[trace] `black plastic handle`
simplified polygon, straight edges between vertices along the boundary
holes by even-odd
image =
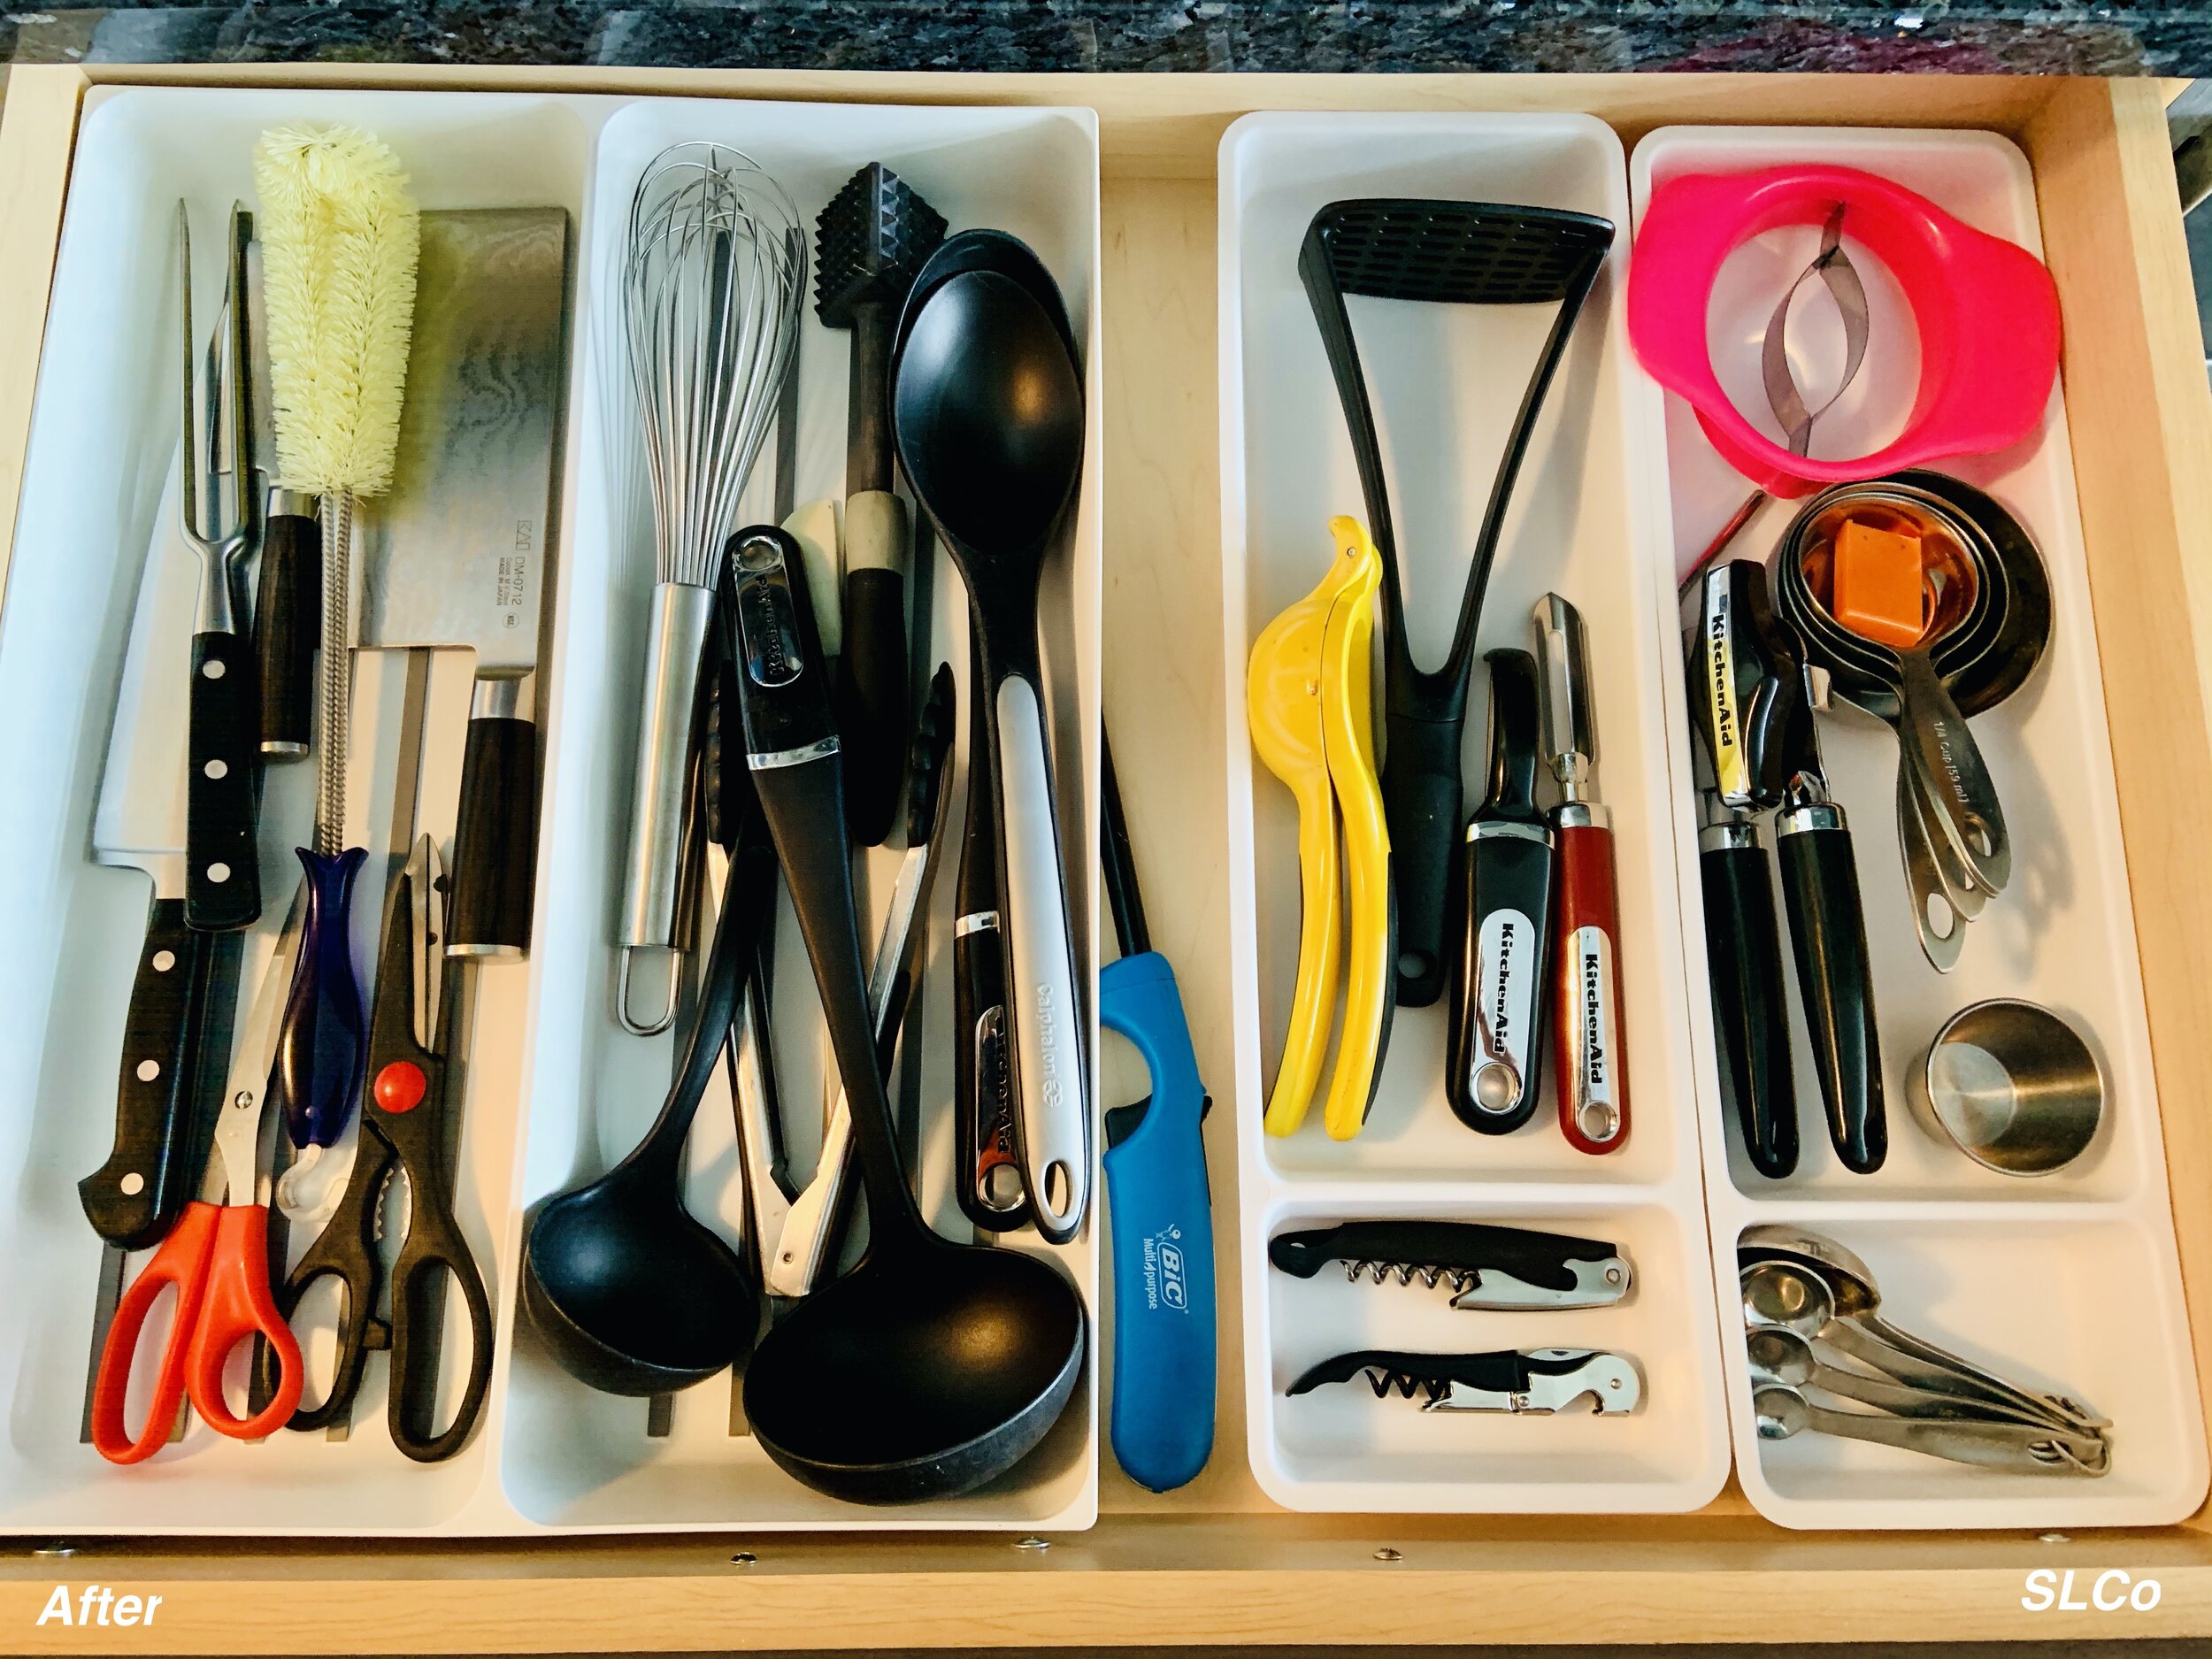
[[[869,1013],[845,823],[840,758],[835,753],[817,759],[759,769],[753,773],[756,788],[808,949],[839,1075],[847,1094],[869,1208],[872,1253],[880,1247],[913,1248],[928,1236],[906,1182],[876,1053],[875,1036]]]
[[[1554,880],[1554,852],[1548,837],[1471,833],[1464,841],[1453,894],[1456,921],[1447,1030],[1446,1081],[1448,1103],[1459,1120],[1481,1134],[1508,1134],[1530,1121],[1540,1100]],[[1517,1066],[1519,1089],[1502,1108],[1486,1107],[1475,1094],[1474,1075],[1486,1058],[1501,1050]]]
[[[1887,1148],[1885,1089],[1863,913],[1849,832],[1834,807],[1813,807],[1784,813],[1778,819],[1777,843],[1796,968],[1832,1144],[1845,1167],[1863,1175],[1879,1170]]]
[[[1724,1093],[1733,1104],[1747,1156],[1760,1174],[1778,1180],[1795,1171],[1800,1148],[1778,935],[1769,869],[1763,848],[1747,836],[1740,844],[1705,848],[1700,857],[1709,962]]]
[[[253,640],[257,666],[259,749],[271,758],[296,758],[308,753],[311,742],[314,655],[319,634],[320,533],[319,521],[311,516],[273,513],[264,520]]]
[[[846,764],[847,820],[856,843],[874,847],[887,837],[896,817],[903,765],[910,736],[909,682],[903,576],[895,569],[868,568],[851,571],[844,577],[841,656],[838,662],[837,723]]]
[[[359,1135],[354,1163],[336,1208],[286,1278],[272,1289],[278,1309],[288,1324],[318,1281],[335,1280],[341,1297],[332,1379],[319,1402],[296,1409],[286,1425],[294,1432],[316,1434],[341,1422],[350,1423],[370,1353],[389,1350],[392,1336],[390,1325],[378,1312],[383,1275],[380,1240],[387,1185],[396,1159],[393,1149],[376,1133]],[[272,1396],[273,1393],[273,1352],[265,1344],[259,1355]]]
[[[487,716],[470,720],[465,751],[450,890],[448,951],[469,956],[513,957],[526,955],[530,946],[534,887],[537,797],[537,727],[529,719]]]
[[[203,633],[193,636],[189,718],[185,913],[188,925],[199,931],[227,932],[247,928],[257,919],[261,910],[257,837],[258,718],[253,658],[248,640],[233,633]]]
[[[495,1343],[492,1310],[480,1273],[451,1213],[449,1194],[442,1187],[418,1187],[411,1178],[409,1228],[393,1277],[394,1332],[387,1422],[394,1443],[409,1459],[427,1464],[451,1457],[465,1445],[480,1418],[491,1375]],[[434,1428],[440,1366],[443,1352],[445,1299],[449,1284],[460,1288],[470,1332],[469,1365],[462,1394],[445,1429]]]
[[[217,941],[188,927],[181,898],[155,900],[127,1010],[119,1075],[113,1148],[100,1169],[77,1183],[81,1202],[96,1233],[104,1240],[127,1249],[149,1248],[165,1236],[191,1195],[197,1172],[190,1156],[196,1129],[195,1105],[203,1010],[207,1002]]]
[[[1464,719],[1428,720],[1392,712],[1386,718],[1386,752],[1380,780],[1394,873],[1397,927],[1396,1001],[1402,1006],[1429,1006],[1444,995],[1447,978],[1447,911],[1452,856],[1463,826],[1463,792],[1460,760]]]

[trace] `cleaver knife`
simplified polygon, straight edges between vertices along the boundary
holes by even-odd
[[[94,856],[102,864],[142,869],[152,879],[152,902],[126,1019],[119,1067],[114,1147],[100,1169],[79,1182],[80,1200],[95,1231],[115,1251],[149,1248],[165,1236],[193,1193],[201,1170],[194,1151],[203,1139],[198,1087],[207,1048],[227,1046],[212,1023],[227,1023],[243,935],[196,932],[185,922],[188,703],[173,690],[188,680],[199,573],[196,557],[177,535],[177,489],[173,471],[141,582],[92,833]],[[211,1062],[219,1073],[227,1054],[215,1053]]]
[[[529,948],[534,892],[538,749],[534,702],[546,563],[554,556],[554,517],[565,393],[570,243],[568,214],[559,207],[432,211],[421,215],[415,316],[392,491],[362,518],[363,582],[360,644],[365,648],[466,648],[475,652],[475,674],[449,895],[447,954],[467,958],[519,958]]]

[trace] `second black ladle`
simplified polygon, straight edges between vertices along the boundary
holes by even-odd
[[[780,1467],[813,1488],[845,1500],[883,1504],[956,1496],[1004,1473],[1034,1448],[1067,1405],[1079,1374],[1086,1340],[1085,1314],[1075,1287],[1047,1262],[1016,1251],[952,1245],[925,1225],[905,1183],[868,1015],[830,691],[797,543],[766,526],[741,534],[731,556],[723,614],[736,625],[727,646],[737,666],[749,764],[807,945],[851,1118],[868,1202],[870,1240],[860,1266],[801,1301],[764,1337],[745,1373],[744,1408],[757,1440]]]
[[[681,1204],[681,1154],[700,1101],[724,1050],[745,978],[770,914],[776,884],[744,875],[775,859],[766,825],[750,799],[739,798],[732,867],[680,1070],[654,1123],[635,1148],[607,1173],[585,1187],[547,1198],[533,1210],[526,1227],[521,1282],[523,1313],[561,1367],[590,1387],[618,1395],[649,1396],[690,1387],[744,1358],[758,1327],[758,1294],[754,1279],[725,1240],[693,1217]]]

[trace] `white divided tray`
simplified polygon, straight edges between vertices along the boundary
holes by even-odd
[[[1657,396],[1630,362],[1622,320],[1628,207],[1624,154],[1609,127],[1579,116],[1262,115],[1233,125],[1219,151],[1221,406],[1235,1082],[1250,1462],[1263,1489],[1293,1509],[1378,1511],[1678,1511],[1699,1508],[1721,1489],[1729,1460],[1701,1196],[1672,832],[1667,716],[1647,688],[1673,669],[1672,626],[1662,627],[1663,458]],[[1450,1114],[1443,1085],[1444,1008],[1399,1009],[1370,1123],[1352,1142],[1329,1141],[1315,1113],[1298,1134],[1271,1140],[1260,1127],[1294,981],[1300,910],[1294,811],[1289,794],[1253,755],[1247,726],[1244,666],[1260,630],[1317,582],[1331,558],[1330,516],[1364,513],[1349,440],[1295,263],[1309,221],[1329,201],[1363,196],[1438,196],[1569,208],[1605,216],[1622,228],[1547,400],[1505,525],[1477,645],[1531,647],[1530,607],[1548,589],[1575,602],[1587,622],[1599,751],[1598,796],[1612,808],[1618,858],[1632,1130],[1627,1146],[1605,1158],[1575,1153],[1562,1137],[1549,1092],[1530,1125],[1505,1138],[1473,1134]],[[1381,432],[1418,663],[1442,659],[1495,461],[1554,309],[1411,305],[1349,301]],[[1266,1241],[1283,1230],[1379,1217],[1484,1220],[1597,1237],[1628,1251],[1637,1282],[1616,1309],[1516,1315],[1450,1311],[1440,1291],[1347,1284],[1336,1268],[1302,1282],[1269,1269]],[[1529,1347],[1608,1348],[1633,1356],[1647,1383],[1634,1416],[1599,1417],[1423,1413],[1404,1399],[1378,1400],[1359,1382],[1287,1400],[1282,1389],[1313,1361],[1368,1346],[1459,1352]],[[1463,769],[1479,780],[1488,725],[1479,663]]]
[[[2055,392],[2039,431],[2011,452],[1942,464],[2009,507],[2039,544],[2053,583],[2055,635],[2043,664],[2020,693],[1973,722],[2007,811],[2016,867],[2012,883],[1968,928],[1956,970],[1938,975],[1916,942],[1892,815],[1898,750],[1886,728],[1839,705],[1819,726],[1834,794],[1851,817],[1878,1010],[1890,1133],[1886,1167],[1866,1178],[1846,1171],[1828,1144],[1801,1009],[1792,1018],[1802,1158],[1793,1177],[1771,1182],[1755,1172],[1721,1099],[1711,1041],[1685,693],[1678,666],[1663,683],[1686,940],[1715,1267],[1740,1481],[1761,1512],[1794,1527],[1938,1527],[2165,1524],[2193,1513],[2207,1491],[2206,1450],[2186,1329],[2088,582],[2062,402]],[[1755,1433],[1735,1289],[1735,1242],[1744,1226],[1776,1221],[1828,1233],[1867,1259],[1894,1321],[2032,1385],[2062,1392],[2114,1419],[2112,1471],[2094,1481],[2011,1476],[1872,1445],[1807,1435],[1770,1443]],[[2063,1171],[2030,1180],[1987,1171],[1945,1142],[1909,1106],[1904,1083],[1944,1019],[1967,1004],[2001,995],[2041,1002],[2078,1027],[2097,1056],[2109,1090],[2104,1123],[2085,1156]],[[1639,211],[1657,181],[1694,171],[1747,171],[1797,160],[1851,165],[1906,184],[1977,227],[2041,252],[2032,180],[2023,155],[2002,137],[1974,133],[1678,127],[1654,132],[1636,148],[1632,172]],[[1835,458],[1870,452],[1900,430],[1917,378],[1917,344],[1909,312],[1878,261],[1854,247],[1847,217],[1842,233],[1870,292],[1870,345],[1860,376],[1814,428],[1813,454]],[[1775,299],[1817,251],[1817,227],[1767,232],[1725,264],[1709,322],[1716,369],[1741,409],[1775,434],[1759,384],[1759,342]],[[1675,572],[1687,569],[1747,489],[1706,441],[1686,403],[1666,397]],[[1816,406],[1842,360],[1832,308],[1812,283],[1789,341],[1800,382]],[[1731,553],[1766,558],[1794,509],[1768,503]],[[1671,594],[1657,594],[1668,627],[1678,626]]]
[[[88,93],[61,244],[0,651],[0,696],[22,714],[0,730],[16,803],[4,844],[15,876],[0,892],[9,937],[0,1053],[28,1087],[0,1111],[0,1173],[12,1192],[0,1238],[17,1271],[0,1287],[0,1325],[19,1334],[0,1379],[0,1526],[70,1532],[494,1535],[557,1527],[634,1531],[792,1526],[1082,1526],[1095,1512],[1095,1381],[1088,1381],[1048,1441],[1002,1485],[955,1503],[893,1511],[832,1504],[781,1475],[730,1423],[730,1389],[718,1379],[679,1398],[669,1438],[648,1439],[645,1402],[595,1396],[556,1370],[513,1318],[524,1205],[604,1167],[642,1130],[667,1087],[672,1041],[626,1038],[611,1016],[614,903],[651,573],[643,499],[608,434],[633,430],[606,292],[634,181],[652,153],[682,137],[741,144],[783,178],[807,227],[837,186],[866,160],[886,160],[960,227],[993,224],[1025,237],[1054,270],[1085,345],[1091,409],[1098,403],[1096,142],[1087,111],[908,109],[503,95],[128,88]],[[163,559],[164,603],[188,632],[193,568],[163,494],[176,448],[173,204],[188,200],[201,257],[196,315],[215,317],[222,213],[252,196],[250,148],[265,127],[301,119],[363,125],[397,150],[424,207],[561,204],[571,213],[574,293],[565,467],[540,710],[545,752],[534,946],[528,965],[478,972],[457,1187],[458,1215],[494,1300],[499,1350],[483,1427],[457,1457],[426,1468],[403,1458],[383,1432],[384,1360],[373,1356],[351,1435],[234,1443],[202,1428],[137,1468],[114,1469],[77,1440],[100,1250],[73,1187],[108,1151],[119,1040],[150,895],[144,875],[94,864],[88,841],[144,561]],[[1090,981],[1097,708],[1100,456],[1094,417],[1077,513],[1046,577],[1044,639],[1062,821],[1083,984]],[[351,814],[373,853],[357,901],[355,953],[366,983],[381,911],[402,669],[395,654],[373,653],[357,670]],[[956,807],[935,905],[923,1086],[925,1207],[956,1237],[968,1236],[950,1198],[949,936]],[[847,343],[815,321],[809,282],[798,499],[841,495]],[[787,907],[780,937],[777,1051],[801,1176],[822,1071],[810,974]],[[311,812],[311,766],[272,770],[262,819],[265,916],[246,954],[246,995],[280,921]],[[448,653],[433,668],[425,826],[449,835],[470,672]],[[693,1149],[692,1207],[705,1218],[737,1213],[726,1095],[703,1106]],[[939,657],[966,682],[964,594],[941,553],[930,592]],[[1094,1308],[1099,1273],[1094,1229],[1056,1253]],[[311,1298],[303,1322],[312,1378],[327,1376],[329,1307]],[[896,847],[872,855],[874,899],[887,900]],[[768,516],[772,440],[747,504]]]
[[[1042,629],[1065,864],[1082,985],[1091,985],[1100,610],[1099,284],[1095,123],[1089,111],[837,106],[680,99],[633,103],[607,121],[598,147],[580,411],[583,466],[556,633],[568,718],[549,745],[545,855],[564,902],[541,917],[536,966],[540,979],[520,1195],[524,1206],[602,1171],[633,1144],[659,1108],[673,1066],[673,1034],[640,1041],[615,1023],[613,932],[640,699],[653,545],[626,365],[620,349],[619,239],[638,177],[669,143],[703,138],[743,149],[787,188],[806,227],[859,165],[881,159],[960,229],[994,226],[1027,240],[1056,277],[1085,351],[1091,422],[1078,511],[1046,572]],[[495,1424],[507,1499],[530,1525],[590,1529],[1082,1527],[1095,1518],[1096,1363],[1047,1441],[1000,1484],[955,1501],[891,1510],[841,1503],[799,1486],[733,1425],[730,1382],[717,1378],[677,1397],[668,1435],[649,1440],[645,1402],[596,1394],[574,1382],[520,1329],[503,1363],[503,1420]],[[950,942],[961,816],[955,808],[933,898],[923,1087],[923,1208],[950,1237],[971,1236],[952,1194]],[[818,1005],[799,929],[786,903],[777,933],[776,1052],[784,1116],[798,1173],[812,1164],[823,1071]],[[810,284],[803,336],[796,501],[842,495],[849,338],[818,323]],[[709,1094],[690,1140],[690,1209],[725,1232],[742,1211],[727,1095]],[[966,595],[947,555],[934,555],[935,660],[951,661],[961,680],[960,749],[967,746]],[[1100,1286],[1096,1225],[1053,1253],[1095,1310]],[[749,487],[741,520],[772,515],[772,439]],[[875,899],[884,903],[900,853],[895,845],[871,855]],[[1026,1233],[1006,1239],[1009,1247],[1046,1249]],[[946,780],[964,802],[965,766]]]

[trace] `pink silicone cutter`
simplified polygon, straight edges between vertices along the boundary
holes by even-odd
[[[1793,498],[1819,486],[1871,478],[1954,457],[2005,449],[2034,430],[2047,403],[2057,370],[2060,322],[2055,284],[2039,259],[2014,243],[1976,231],[1909,189],[1862,171],[1831,165],[1793,165],[1752,173],[1681,175],[1656,187],[1633,244],[1628,293],[1629,336],[1646,371],[1692,405],[1706,434],[1730,465],[1771,495]],[[1707,329],[1709,299],[1724,260],[1740,245],[1770,228],[1824,223],[1839,202],[1845,206],[1845,234],[1873,253],[1888,269],[1912,309],[1920,342],[1921,380],[1905,430],[1886,449],[1856,459],[1821,460],[1794,456],[1753,426],[1724,393],[1711,364]]]

